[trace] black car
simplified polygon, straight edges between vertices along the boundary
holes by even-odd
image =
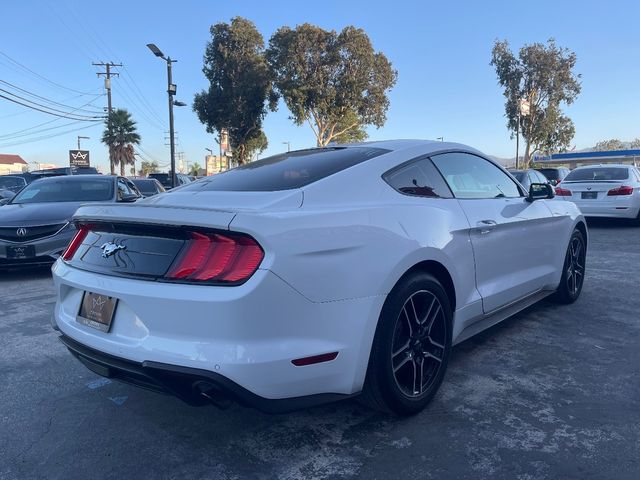
[[[547,167],[535,169],[544,175],[550,181],[551,185],[555,186],[561,182],[571,171],[568,167]]]
[[[38,264],[51,263],[61,254],[77,231],[70,221],[79,205],[91,202],[133,202],[142,197],[133,183],[124,177],[100,175],[66,175],[36,180],[25,187],[0,209],[0,266],[17,266],[27,264]]]
[[[29,174],[38,178],[54,176],[73,175],[89,175],[100,174],[95,167],[77,167],[63,167],[46,169],[31,171]]]
[[[21,190],[25,186],[29,183],[25,177],[21,174],[14,175],[0,175],[0,190],[8,190],[14,193],[14,194]]]
[[[534,169],[518,170],[512,169],[508,170],[525,189],[528,193],[531,183],[539,183],[550,184],[549,180],[542,174]]]
[[[171,177],[169,173],[150,173],[147,178],[153,178],[160,182],[163,187],[168,190],[168,189],[172,188],[171,183]],[[176,173],[175,177],[175,185],[176,187],[184,185],[190,183],[191,181],[187,175]]]
[[[147,197],[162,193],[166,191],[162,184],[154,178],[135,178],[130,181],[136,186],[143,196]]]

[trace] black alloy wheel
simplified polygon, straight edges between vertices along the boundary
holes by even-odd
[[[362,398],[365,403],[375,408],[400,415],[410,415],[420,412],[432,399],[443,380],[451,350],[452,324],[451,304],[446,292],[438,280],[428,273],[417,272],[408,275],[398,283],[389,295],[382,309],[372,347]]]

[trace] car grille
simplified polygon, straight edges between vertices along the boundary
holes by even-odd
[[[66,225],[63,223],[59,223],[58,224],[21,227],[16,226],[12,227],[0,227],[0,239],[2,240],[14,242],[24,242],[31,241],[53,235]]]

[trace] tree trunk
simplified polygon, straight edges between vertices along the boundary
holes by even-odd
[[[530,151],[531,145],[529,140],[527,140],[524,155],[524,157],[522,169],[528,169],[530,165]]]
[[[120,163],[120,175],[124,177],[125,175],[125,164],[124,160],[121,160]]]

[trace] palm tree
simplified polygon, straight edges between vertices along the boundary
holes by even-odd
[[[134,153],[134,145],[138,145],[141,139],[136,130],[136,122],[132,120],[128,111],[124,109],[116,109],[111,112],[106,122],[106,128],[102,137],[102,142],[107,145],[109,150],[110,168],[111,174],[115,174],[116,165],[120,164],[120,174],[125,176],[125,165],[134,165],[135,160]]]

